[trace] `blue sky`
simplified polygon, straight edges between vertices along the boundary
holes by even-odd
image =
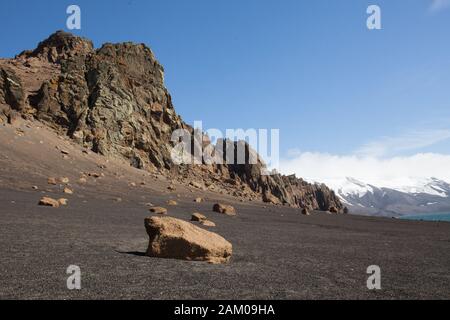
[[[0,3],[0,24],[1,30],[0,57],[10,57],[25,49],[34,48],[38,42],[56,30],[65,28],[67,5],[78,4],[82,11],[82,29],[75,33],[92,39],[97,47],[106,42],[134,41],[148,43],[166,70],[166,83],[172,95],[177,112],[188,122],[201,119],[205,128],[280,128],[281,157],[294,158],[306,153],[325,154],[341,157],[372,157],[385,160],[394,157],[413,157],[419,153],[450,154],[450,0],[347,0],[281,1],[241,0],[213,1],[209,0],[177,1],[172,0],[74,1],[43,1],[9,1]],[[379,4],[382,14],[382,30],[369,31],[366,27],[366,8],[371,4]]]

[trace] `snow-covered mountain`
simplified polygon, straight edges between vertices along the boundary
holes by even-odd
[[[409,179],[406,184],[400,185],[375,186],[371,184],[368,184],[353,178],[348,177],[344,179],[328,181],[324,182],[332,188],[345,204],[349,207],[352,212],[356,213],[387,216],[399,216],[407,214],[425,213],[450,212],[450,184],[444,181],[435,178],[423,179]]]

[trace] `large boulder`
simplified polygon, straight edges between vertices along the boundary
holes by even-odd
[[[146,254],[152,257],[181,259],[185,260],[204,261],[212,263],[225,263],[230,260],[232,253],[232,244],[216,233],[207,231],[196,226],[191,223],[170,217],[149,217],[145,219],[145,227],[149,237],[149,245]]]

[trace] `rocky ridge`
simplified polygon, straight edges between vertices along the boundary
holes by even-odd
[[[41,121],[62,135],[66,135],[85,148],[106,156],[126,159],[134,167],[164,175],[196,188],[231,194],[243,200],[262,200],[272,204],[343,213],[345,208],[332,190],[322,184],[311,184],[294,176],[285,176],[278,174],[264,175],[265,164],[260,160],[255,164],[175,165],[170,157],[173,144],[170,137],[175,129],[185,129],[193,133],[193,128],[184,122],[175,111],[170,95],[164,84],[164,70],[147,45],[130,43],[106,44],[96,50],[91,41],[59,30],[39,44],[35,50],[23,52],[13,59],[0,59],[0,123],[13,123],[17,117]],[[244,143],[247,156],[255,152],[244,142],[226,141],[224,153],[237,149],[240,143]],[[206,147],[210,142],[205,135],[201,144]]]

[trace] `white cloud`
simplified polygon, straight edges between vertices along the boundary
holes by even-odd
[[[429,9],[432,12],[438,12],[448,8],[450,8],[450,0],[432,0],[432,2]]]
[[[450,130],[434,130],[410,132],[397,137],[384,137],[376,141],[369,142],[361,147],[355,152],[359,155],[364,156],[382,157],[394,155],[403,152],[417,149],[427,147],[446,140],[450,139]]]
[[[363,182],[378,186],[391,187],[406,186],[412,181],[434,177],[450,182],[450,154],[428,153],[421,153],[417,152],[413,155],[401,156],[402,152],[417,150],[450,139],[450,130],[444,129],[417,131],[406,133],[397,137],[384,137],[378,140],[370,142],[357,149],[352,155],[335,155],[326,153],[308,152],[302,152],[298,150],[289,150],[287,159],[280,159],[280,172],[287,174],[295,174],[308,180],[322,182],[330,184],[343,180],[347,177],[355,178]]]
[[[371,156],[364,156],[354,155],[342,156],[323,153],[319,153],[306,152],[298,155],[294,158],[281,160],[280,165],[280,171],[285,174],[290,174],[294,173],[298,176],[312,181],[327,182],[343,180],[347,177],[352,177],[367,183],[378,186],[391,187],[395,187],[409,185],[411,181],[421,178],[428,178],[433,177],[450,182],[450,155],[431,153],[420,153],[415,155],[403,157],[394,157],[386,159],[382,159]]]

